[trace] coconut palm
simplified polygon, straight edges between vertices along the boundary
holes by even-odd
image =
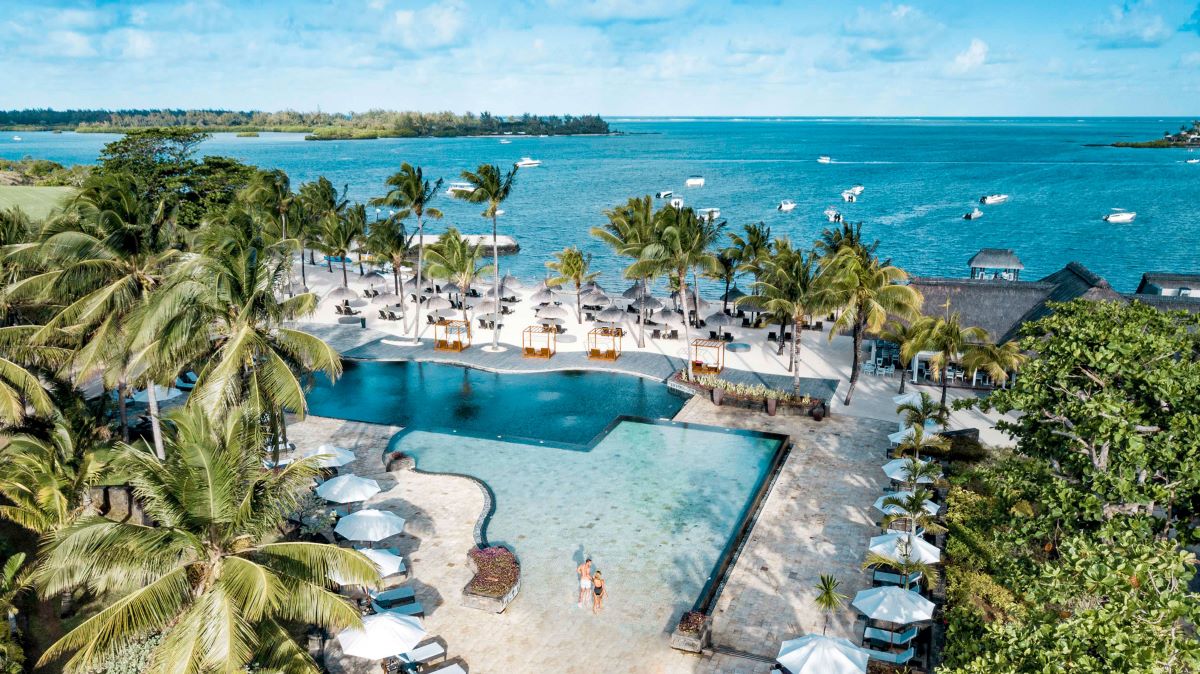
[[[547,280],[547,285],[557,287],[570,283],[574,286],[578,323],[582,324],[581,294],[583,285],[595,279],[599,275],[590,271],[591,254],[584,254],[579,248],[572,246],[564,249],[560,252],[554,254],[555,260],[546,262],[546,267],[556,274]]]
[[[988,339],[988,334],[983,328],[963,325],[960,316],[957,312],[950,313],[947,303],[945,316],[935,318],[927,317],[919,319],[915,328],[919,335],[919,341],[923,343],[923,350],[933,351],[934,355],[928,360],[933,379],[941,383],[941,392],[940,405],[946,406],[948,379],[945,375],[947,367],[954,361],[971,356],[974,361],[978,356],[972,356]]]
[[[911,456],[919,460],[922,453],[928,455],[932,453],[944,453],[950,449],[950,440],[939,434],[928,434],[922,425],[911,425],[912,435],[898,444],[895,450],[895,454],[900,457]]]
[[[34,325],[0,326],[0,426],[17,426],[26,420],[30,415],[43,416],[50,414],[54,408],[53,401],[38,371],[56,369],[69,360],[71,353],[68,348],[47,342],[67,343],[67,336],[61,332],[47,332],[44,328]]]
[[[424,270],[424,221],[426,217],[439,219],[443,216],[440,210],[428,206],[437,195],[443,182],[440,178],[432,183],[424,178],[422,169],[406,162],[401,165],[401,170],[387,178],[386,183],[390,188],[386,196],[371,200],[372,205],[389,207],[397,210],[395,218],[406,219],[411,213],[416,219],[416,234],[418,245],[418,256],[415,285],[417,298],[414,323],[413,344],[419,343],[421,315],[421,304],[419,300],[423,289],[422,275]]]
[[[915,490],[920,481],[926,478],[935,482],[942,477],[942,469],[939,464],[929,461],[923,461],[918,458],[908,458],[903,465],[902,472],[905,478],[901,481],[907,490]]]
[[[34,582],[42,597],[81,587],[106,599],[105,607],[81,623],[47,649],[38,665],[67,656],[65,672],[83,672],[95,667],[118,650],[155,632],[164,635],[151,654],[150,672],[240,672],[253,662],[264,671],[319,672],[318,667],[289,633],[287,624],[312,624],[332,631],[362,624],[356,607],[331,590],[327,577],[331,572],[356,584],[372,585],[379,580],[376,567],[360,552],[327,544],[304,542],[275,542],[285,513],[292,511],[318,471],[313,459],[303,459],[275,471],[262,470],[261,438],[257,424],[240,411],[215,419],[199,408],[184,408],[172,414],[166,463],[160,463],[138,448],[122,444],[117,459],[154,526],[114,521],[98,516],[84,517],[53,535],[46,544]]]
[[[922,297],[912,286],[899,284],[908,277],[905,271],[866,252],[874,247],[842,247],[831,257],[826,257],[825,264],[830,265],[837,280],[837,304],[842,310],[829,333],[829,340],[833,341],[834,335],[850,327],[852,335],[852,366],[844,404],[849,406],[860,372],[860,359],[864,335],[868,332],[880,332],[890,316],[913,320],[919,315]]]
[[[73,431],[63,419],[58,419],[45,438],[24,434],[14,436],[0,452],[0,493],[8,503],[0,506],[0,516],[40,536],[52,533],[70,524],[90,509],[89,488],[99,480],[102,467],[96,453],[101,447],[95,432]]]
[[[927,393],[921,391],[919,403],[904,403],[896,407],[896,413],[902,417],[906,426],[925,428],[928,422],[934,422],[944,427],[948,424],[949,409],[934,402],[931,396]]]
[[[922,487],[918,487],[901,496],[889,496],[884,499],[882,504],[887,513],[882,520],[882,524],[885,529],[895,522],[904,522],[907,526],[907,532],[912,536],[916,536],[918,528],[924,529],[925,532],[935,534],[946,530],[936,522],[935,516],[925,509],[925,503],[933,498],[934,494],[931,490]]]
[[[625,204],[605,211],[606,225],[591,228],[590,234],[605,243],[619,255],[633,260],[623,272],[624,278],[640,281],[643,297],[650,282],[661,274],[661,266],[645,264],[642,260],[643,251],[654,240],[655,218],[652,197],[647,196],[628,200]],[[638,343],[640,348],[645,346],[645,336],[646,308],[644,303],[640,310]]]
[[[914,358],[924,347],[918,321],[909,322],[889,321],[879,334],[880,339],[890,342],[899,346],[899,358],[901,366],[900,379],[898,393],[904,393],[907,377],[907,372]]]
[[[737,262],[739,272],[750,273],[754,281],[758,281],[764,268],[764,264],[771,255],[773,243],[770,227],[761,222],[743,225],[743,234],[732,232],[728,234],[731,244],[725,251]],[[752,284],[753,292],[757,293],[758,288]]]
[[[729,301],[728,296],[731,285],[735,282],[738,271],[738,263],[731,250],[727,248],[719,252],[716,256],[716,266],[705,277],[723,283],[724,289],[722,297],[722,312],[729,313]]]
[[[663,269],[678,282],[679,297],[684,299],[684,310],[687,317],[688,274],[697,271],[711,272],[717,264],[713,247],[720,239],[725,222],[717,222],[710,218],[702,218],[690,207],[677,208],[673,206],[667,206],[656,213],[656,223],[653,241],[643,249],[641,259],[637,264],[648,269]],[[690,320],[684,320],[685,343],[690,345]],[[687,373],[690,378],[693,374],[692,357],[687,359]]]
[[[473,172],[464,170],[459,177],[474,188],[469,191],[455,191],[454,196],[470,202],[487,204],[482,216],[491,219],[493,239],[493,262],[491,266],[495,287],[499,292],[500,280],[500,268],[498,254],[498,232],[497,221],[500,205],[511,195],[518,168],[515,164],[509,171],[505,172],[496,164],[485,164],[480,166]],[[492,349],[498,348],[499,328],[492,331]]]
[[[871,569],[881,567],[893,570],[905,580],[903,584],[903,589],[912,589],[913,582],[920,586],[927,586],[935,581],[938,572],[936,566],[913,558],[909,555],[902,556],[898,561],[873,552],[869,552],[862,566],[863,569]],[[916,581],[909,582],[915,575]]]
[[[3,650],[7,642],[11,641],[16,630],[16,618],[18,611],[15,602],[18,595],[28,586],[31,569],[25,566],[26,554],[18,551],[8,558],[0,568],[0,612],[4,615],[6,623],[6,633],[4,637],[0,637],[0,664],[5,664],[5,654]]]
[[[837,297],[831,278],[820,264],[820,260],[816,253],[793,249],[789,239],[781,238],[776,241],[773,255],[765,261],[761,277],[755,284],[762,296],[757,301],[773,314],[786,315],[792,322],[794,329],[789,367],[793,374],[793,391],[799,396],[800,384],[800,356],[801,328],[806,316],[826,311],[832,306]],[[750,300],[748,296],[738,301]]]
[[[826,634],[830,615],[832,612],[840,609],[848,597],[838,592],[841,583],[831,574],[820,574],[818,583],[815,588],[818,592],[814,602],[824,614],[824,621],[822,634]]]
[[[439,237],[438,241],[430,247],[428,254],[429,264],[428,272],[430,277],[452,281],[459,287],[462,294],[467,294],[472,284],[482,275],[491,270],[490,265],[480,265],[483,255],[482,244],[471,244],[455,228],[451,227]],[[462,308],[464,320],[468,320],[465,302]]]
[[[375,260],[389,263],[392,268],[395,294],[401,298],[399,303],[402,317],[407,320],[400,280],[400,270],[405,264],[412,250],[415,239],[414,235],[409,234],[402,220],[395,216],[374,222],[364,242],[364,248]]]
[[[349,204],[345,196],[347,188],[343,187],[340,193],[328,179],[322,176],[315,181],[302,184],[292,209],[294,216],[292,220],[294,232],[293,236],[297,241],[301,259],[302,284],[307,288],[306,274],[303,260],[306,244],[315,237],[319,238],[321,233],[321,224],[327,216],[341,214]]]
[[[366,232],[366,208],[360,204],[345,210],[343,213],[328,213],[321,221],[320,247],[328,256],[340,258],[343,281],[343,287],[348,287],[347,260],[350,253]]]
[[[974,375],[975,371],[982,370],[988,374],[994,382],[1003,383],[1009,379],[1011,373],[1019,369],[1028,357],[1021,352],[1017,343],[1011,340],[1001,345],[996,345],[987,343],[974,345],[968,348],[963,357],[963,366]]]

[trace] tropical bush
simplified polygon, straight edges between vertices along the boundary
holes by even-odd
[[[472,550],[467,554],[475,566],[476,573],[467,586],[467,591],[490,597],[503,597],[516,585],[520,577],[520,566],[513,552],[502,546],[494,546]]]
[[[811,407],[821,402],[807,396],[797,396],[790,392],[768,387],[762,384],[747,384],[731,382],[716,375],[710,375],[706,374],[689,376],[685,371],[680,371],[677,376],[681,382],[690,383],[709,390],[720,389],[732,397],[752,401],[764,401],[770,399],[777,400],[782,403],[802,407]]]

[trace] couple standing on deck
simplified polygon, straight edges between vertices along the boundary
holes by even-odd
[[[598,613],[603,607],[603,601],[607,594],[606,585],[604,578],[599,570],[593,570],[592,557],[587,557],[584,562],[577,567],[580,589],[578,606],[583,609],[585,598],[591,596],[593,613]]]

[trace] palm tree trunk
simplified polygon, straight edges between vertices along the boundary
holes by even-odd
[[[642,279],[643,284],[638,292],[642,303],[639,306],[639,348],[645,348],[645,309],[646,281]]]
[[[420,213],[417,217],[418,261],[416,273],[416,280],[414,297],[416,298],[415,307],[415,314],[413,330],[413,345],[419,344],[421,309],[423,258],[424,243],[423,234],[423,220]]]
[[[165,461],[165,455],[159,417],[159,409],[156,397],[155,382],[149,381],[146,388],[148,404],[151,422],[152,435],[155,453],[160,461]]]
[[[345,255],[341,255],[342,259],[341,265],[343,278],[343,287],[348,287],[348,282],[347,269]]]
[[[852,395],[854,391],[860,372],[860,355],[862,344],[863,335],[862,324],[860,321],[856,321],[853,327],[852,338],[853,345],[852,368],[850,375],[848,389],[844,401],[844,405],[850,405]]]
[[[794,336],[792,342],[792,356],[791,354],[793,373],[793,394],[798,398],[800,394],[800,384],[801,380],[800,371],[801,329],[802,316],[794,318]]]
[[[301,264],[302,286],[307,287],[306,272],[304,260],[304,251],[303,242],[300,244],[302,245],[300,258]]]
[[[728,295],[730,287],[731,277],[726,276],[725,281],[725,289],[723,297],[723,313],[728,314],[729,310],[728,301]]]
[[[582,318],[581,295],[581,285],[577,281],[576,286],[576,298],[577,320],[578,324],[582,326]]]
[[[680,292],[680,296],[684,298],[684,317],[685,347],[687,350],[687,363],[686,363],[688,379],[691,380],[694,376],[691,348],[690,329],[690,322],[688,319],[686,301],[687,291],[686,270],[679,274]]]
[[[500,297],[500,279],[498,258],[497,217],[493,208],[492,220],[493,228],[493,255],[494,289],[496,293],[497,306],[499,307]],[[498,340],[500,329],[500,325],[498,321],[492,332],[492,350],[498,350]]]
[[[947,378],[947,371],[949,360],[947,357],[943,362],[940,375],[941,379],[941,390],[940,403],[943,408],[946,404],[948,383]]]
[[[360,276],[363,276],[365,273],[363,265],[363,258],[361,250],[357,254],[358,264]]]
[[[785,319],[781,319],[779,326],[780,331],[779,338],[779,343],[777,355],[782,355],[786,346],[786,342],[785,337],[787,324]]]
[[[906,381],[907,377],[908,365],[902,363],[900,382],[898,393],[903,394],[905,390]]]
[[[122,432],[122,438],[125,443],[129,443],[130,439],[127,407],[126,400],[126,392],[127,390],[125,381],[123,379],[118,382],[118,403],[119,415]]]

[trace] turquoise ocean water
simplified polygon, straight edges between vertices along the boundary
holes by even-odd
[[[283,168],[297,183],[325,175],[360,201],[383,192],[383,180],[405,160],[425,166],[428,174],[454,180],[460,170],[485,162],[509,163],[527,155],[545,161],[542,167],[522,170],[500,227],[519,241],[523,253],[501,261],[505,268],[525,277],[544,275],[544,261],[565,245],[576,244],[595,254],[594,265],[615,286],[623,263],[590,237],[587,229],[602,222],[602,211],[631,196],[671,189],[693,207],[718,207],[731,228],[759,220],[799,241],[811,241],[827,224],[821,212],[832,205],[882,241],[882,253],[914,273],[962,276],[971,253],[983,246],[1016,248],[1031,279],[1052,272],[1070,260],[1080,261],[1122,290],[1131,290],[1144,270],[1198,271],[1197,240],[1200,236],[1200,165],[1185,165],[1186,151],[1122,149],[1087,145],[1152,138],[1179,127],[1179,119],[805,119],[612,119],[612,126],[628,136],[553,138],[515,137],[508,145],[491,138],[308,142],[293,134],[263,134],[256,139],[220,134],[200,146],[200,153],[228,155],[262,166]],[[31,156],[67,163],[93,163],[101,146],[117,136],[96,134],[0,133],[0,158]],[[439,198],[446,216],[431,232],[452,224],[469,233],[487,231],[477,206]],[[985,217],[971,222],[960,218],[987,192],[1012,195],[1007,204],[984,208]],[[1138,212],[1133,224],[1111,226],[1100,218],[1114,207]],[[866,187],[858,203],[843,204],[839,192],[857,183]],[[684,188],[689,175],[703,175],[703,188]],[[797,202],[791,214],[775,210],[782,198]],[[817,164],[819,154],[833,157],[832,164]]]

